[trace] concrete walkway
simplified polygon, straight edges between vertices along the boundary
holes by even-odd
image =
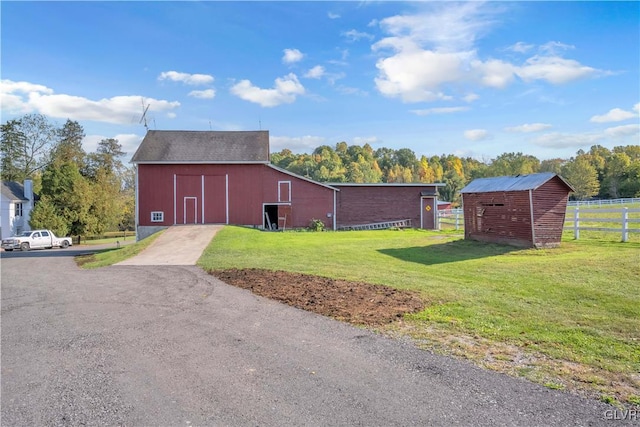
[[[115,265],[195,265],[204,250],[218,231],[224,226],[222,225],[183,225],[170,227],[148,247],[138,255],[127,260],[121,262]]]

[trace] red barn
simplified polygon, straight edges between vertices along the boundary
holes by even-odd
[[[313,218],[322,220],[326,228],[335,230],[347,225],[410,219],[413,227],[436,229],[437,194],[436,186],[441,184],[400,185],[388,184],[365,185],[337,184],[322,184],[273,166],[269,159],[269,131],[149,131],[131,160],[136,166],[136,214],[137,236],[140,239],[169,226],[183,224],[224,224],[243,225],[269,229],[298,228],[307,227]]]
[[[368,184],[346,183],[331,183],[331,186],[341,190],[337,195],[337,217],[340,228],[348,228],[365,224],[374,224],[398,221],[408,220],[410,228],[437,229],[437,213],[438,209],[437,196],[437,187],[445,185],[439,184],[404,183],[374,183]]]
[[[562,177],[553,173],[539,173],[536,174],[476,179],[461,190],[463,202],[465,229],[465,238],[479,241],[501,243],[522,247],[556,247],[560,244],[569,193],[574,190]]]
[[[334,220],[335,214],[334,204],[336,189],[304,178],[275,167],[269,163],[269,136],[267,131],[218,132],[214,131],[149,131],[131,160],[137,166],[136,185],[136,219],[138,240],[168,226],[182,224],[232,224],[272,228],[307,227],[311,219],[322,219],[328,229],[335,228]]]

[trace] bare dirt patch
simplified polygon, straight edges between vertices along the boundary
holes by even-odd
[[[295,307],[351,323],[369,326],[383,325],[401,319],[404,314],[421,311],[426,305],[417,292],[399,290],[384,286],[281,271],[273,271],[257,269],[212,270],[211,274],[228,284],[250,290],[255,294],[279,301]]]
[[[469,336],[462,333],[453,336],[450,332],[432,327],[422,330],[416,330],[416,325],[410,322],[401,322],[403,315],[423,310],[427,304],[419,293],[377,285],[288,272],[257,269],[212,270],[211,274],[228,284],[249,290],[258,295],[282,302],[295,307],[358,325],[375,328],[391,336],[412,337],[420,348],[469,360],[480,366],[518,377],[523,377],[551,388],[562,389],[587,397],[607,401],[608,396],[615,396],[614,402],[638,409],[638,387],[640,383],[639,377],[611,373],[586,366],[553,359],[543,354],[510,344],[491,341],[478,336]]]

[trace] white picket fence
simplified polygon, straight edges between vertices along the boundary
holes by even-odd
[[[612,209],[587,209],[576,206],[569,206],[566,213],[564,230],[568,230],[572,231],[576,240],[580,238],[580,231],[585,230],[607,232],[615,232],[620,233],[623,242],[629,241],[629,233],[640,233],[640,208],[629,208],[625,207]],[[438,228],[443,230],[443,225],[449,228],[453,227],[457,230],[464,229],[464,218],[462,209],[447,209],[438,212]],[[603,226],[603,224],[611,224],[611,226]],[[640,200],[640,199],[626,199],[629,200]],[[637,228],[634,224],[638,224]]]

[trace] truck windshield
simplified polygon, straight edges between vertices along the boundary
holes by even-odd
[[[28,237],[33,233],[30,231],[26,231],[22,232],[23,233],[19,235],[22,237]]]

